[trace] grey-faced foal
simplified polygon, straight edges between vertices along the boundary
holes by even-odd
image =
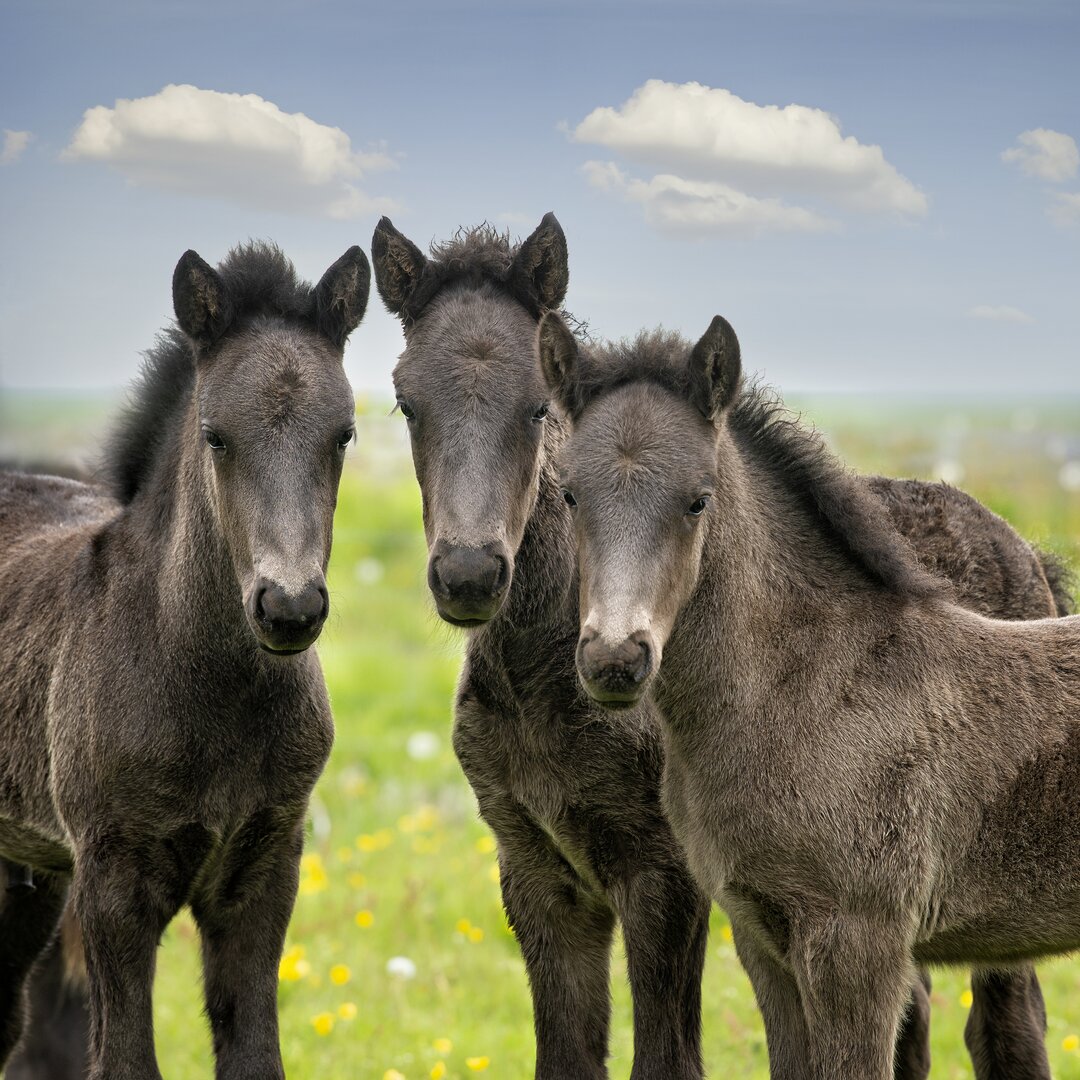
[[[447,622],[472,628],[455,711],[454,745],[484,817],[498,839],[504,901],[523,952],[532,989],[537,1043],[536,1074],[543,1080],[606,1076],[609,1006],[608,967],[613,923],[622,921],[634,1009],[634,1079],[699,1077],[700,1064],[700,985],[708,903],[692,882],[659,800],[663,750],[658,721],[647,701],[613,719],[581,692],[572,665],[579,620],[571,513],[562,497],[553,461],[567,434],[561,417],[547,410],[548,394],[534,353],[538,314],[561,305],[569,281],[565,237],[550,214],[520,247],[487,227],[462,232],[426,257],[384,218],[372,241],[377,286],[389,309],[402,319],[407,346],[394,374],[399,403],[408,423],[429,546],[428,580],[437,608]],[[921,555],[958,581],[968,602],[1011,618],[1041,617],[1055,613],[1042,567],[1032,551],[1006,524],[954,489],[882,480],[879,488],[897,525],[916,536]],[[974,1042],[991,1047],[985,1080],[1015,1052],[1039,1059],[1045,1019],[1033,972],[1020,971],[1000,983],[976,984]],[[928,999],[922,982],[915,982],[916,1007],[899,1042],[897,1076],[913,1078],[926,1075]]]
[[[0,910],[0,1065],[20,1038],[26,973],[54,932],[70,882],[85,945],[91,1008],[91,1078],[142,1080],[160,1076],[153,1048],[151,988],[159,935],[182,904],[190,903],[202,936],[206,1006],[221,1080],[283,1077],[276,1016],[277,965],[295,896],[307,798],[331,748],[333,725],[314,643],[327,614],[326,570],[342,455],[353,434],[353,398],[342,368],[342,348],[366,306],[370,277],[367,259],[355,246],[333,265],[314,289],[297,279],[290,263],[271,245],[236,248],[216,271],[189,251],[177,265],[172,288],[179,329],[165,333],[151,352],[134,404],[110,446],[111,491],[43,476],[0,474],[0,624],[7,645],[0,656],[0,851],[22,889],[7,892]]]
[[[575,424],[563,456],[563,485],[574,510],[580,574],[578,672],[591,697],[613,708],[630,706],[650,692],[665,726],[665,805],[696,877],[730,912],[737,946],[765,1018],[772,1076],[813,1080],[887,1080],[916,964],[951,963],[990,968],[975,985],[994,986],[993,970],[1080,946],[1080,618],[1009,622],[991,620],[951,603],[945,581],[925,573],[863,481],[844,471],[819,441],[758,390],[742,389],[738,342],[719,316],[694,348],[671,335],[645,335],[631,343],[582,353],[566,327],[549,314],[540,329],[541,357],[550,385]],[[992,1076],[1048,1076],[1044,1056],[1015,1053]]]

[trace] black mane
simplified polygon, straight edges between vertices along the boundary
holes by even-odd
[[[725,417],[728,429],[739,448],[779,479],[785,489],[791,492],[872,578],[904,598],[947,594],[950,588],[944,580],[922,569],[911,547],[865,484],[831,452],[820,433],[787,409],[775,390],[762,384],[745,384]],[[574,412],[578,412],[591,400],[630,383],[648,382],[686,399],[689,395],[689,358],[693,345],[678,334],[660,329],[640,333],[634,338],[601,345],[581,352],[580,375],[575,391]]]
[[[104,477],[114,496],[122,503],[130,503],[146,482],[162,449],[171,442],[194,384],[195,368],[191,343],[177,327],[170,327],[159,334],[153,347],[145,353],[141,373],[131,390],[130,399],[108,439],[103,466]],[[233,248],[216,269],[231,299],[234,316],[230,330],[261,317],[308,319],[313,316],[315,301],[312,286],[298,278],[293,264],[275,244],[253,241]]]

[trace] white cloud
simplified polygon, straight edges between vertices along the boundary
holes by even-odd
[[[67,160],[104,162],[119,170],[130,182],[198,195],[216,196],[272,210],[344,219],[397,208],[393,200],[370,197],[355,183],[369,173],[395,167],[393,159],[382,149],[365,153],[353,151],[349,136],[339,128],[319,124],[302,113],[288,113],[257,95],[225,93],[184,85],[169,85],[150,97],[118,100],[113,107],[99,106],[88,109],[63,156]]]
[[[927,212],[927,197],[888,162],[879,146],[862,144],[852,136],[843,136],[837,119],[822,110],[800,105],[762,106],[744,100],[729,91],[696,83],[677,84],[650,79],[618,108],[603,107],[593,110],[570,134],[575,141],[602,145],[636,162],[661,169],[666,177],[683,178],[685,184],[718,185],[743,198],[792,196],[819,198],[849,210],[921,216]],[[786,206],[774,220],[790,222],[796,207]],[[808,220],[825,221],[813,211],[805,210]]]
[[[740,230],[749,232],[778,231],[820,232],[836,227],[836,223],[810,210],[785,204],[779,199],[754,197],[723,183],[685,179],[671,174],[660,174],[647,181],[628,177],[616,164],[590,161],[583,167],[589,183],[598,189],[619,194],[627,200],[643,205],[646,220],[666,231],[691,234],[718,231]]]
[[[19,160],[33,136],[29,131],[15,131],[3,128],[3,145],[0,151],[0,165],[12,164]]]
[[[1050,182],[1062,182],[1076,175],[1080,166],[1080,151],[1075,140],[1069,135],[1049,129],[1039,128],[1023,132],[1017,137],[1018,145],[1004,151],[1001,156],[1004,162],[1017,164],[1025,174]]]
[[[1060,192],[1055,194],[1054,200],[1048,210],[1048,214],[1056,224],[1064,226],[1073,226],[1080,225],[1080,192],[1064,193]]]
[[[1006,305],[979,305],[969,309],[968,313],[971,317],[990,321],[1020,323],[1030,323],[1034,322],[1033,318],[1025,312],[1015,307]]]

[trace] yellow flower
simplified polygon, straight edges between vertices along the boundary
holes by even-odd
[[[501,879],[500,869],[498,863],[494,863],[489,869],[488,875],[491,882],[498,885],[500,883]]]
[[[1080,1038],[1075,1034],[1070,1034],[1063,1039],[1062,1044],[1062,1048],[1065,1052],[1072,1053],[1080,1049]]]
[[[332,983],[339,986],[346,984],[351,978],[351,972],[348,966],[344,964],[336,964],[329,970],[329,977]]]
[[[357,912],[355,916],[355,922],[358,927],[363,928],[370,928],[374,922],[374,914],[370,910],[364,909]]]
[[[351,889],[357,890],[362,889],[366,884],[366,878],[364,874],[355,871],[348,874],[347,881]]]
[[[491,854],[495,852],[497,846],[494,838],[490,835],[484,835],[477,840],[475,846],[477,851],[483,854]]]
[[[470,928],[467,935],[471,943],[478,943],[482,941],[484,936],[484,931],[480,928],[475,926]]]
[[[488,1068],[490,1062],[490,1058],[486,1056],[466,1057],[466,1064],[469,1069],[473,1071],[482,1071]]]
[[[311,1022],[318,1034],[322,1036],[326,1036],[332,1031],[335,1022],[335,1018],[333,1014],[328,1012],[323,1012],[311,1018]]]
[[[721,928],[720,932],[721,938],[728,943],[733,943],[733,932],[730,924],[725,923]]]
[[[446,1055],[450,1054],[453,1048],[453,1043],[449,1038],[441,1037],[435,1039],[432,1044],[434,1049],[441,1055]]]
[[[356,845],[359,850],[366,853],[374,852],[383,850],[391,845],[394,839],[394,832],[389,829],[383,829],[373,834],[360,834],[356,840]]]
[[[970,1008],[973,1003],[973,994],[970,989],[966,989],[961,994],[959,1000],[961,1005],[965,1008]]]
[[[316,853],[310,853],[302,856],[300,866],[300,874],[299,891],[300,895],[310,895],[324,890],[328,884],[328,876],[320,855]]]
[[[413,820],[417,831],[428,832],[436,828],[439,822],[439,814],[437,809],[429,804],[425,804],[418,808]]]
[[[385,1071],[381,1080],[406,1080],[406,1077],[396,1069],[390,1068]]]
[[[442,1080],[446,1075],[447,1069],[445,1063],[440,1059],[432,1068],[430,1072],[430,1080]]]
[[[456,928],[457,932],[463,935],[468,935],[472,927],[471,921],[466,918],[460,918],[456,924]]]
[[[352,1001],[342,1003],[337,1010],[338,1016],[343,1020],[350,1021],[356,1018],[358,1012],[357,1007]]]
[[[296,945],[286,951],[279,964],[279,980],[286,982],[293,982],[301,980],[311,972],[310,964],[305,958],[306,949],[302,946]]]

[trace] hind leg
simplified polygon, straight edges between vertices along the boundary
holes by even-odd
[[[1046,1013],[1041,990],[1033,967],[1025,966],[1007,971],[976,969],[972,972],[973,1005],[965,1028],[965,1039],[978,1080],[1049,1080],[1051,1073],[1045,1049]]]
[[[62,920],[60,933],[48,947],[33,969],[29,982],[30,1017],[21,1044],[7,1066],[4,1080],[83,1080],[88,1066],[89,1018],[85,972],[83,967],[81,933],[69,907]]]
[[[33,888],[18,886],[14,876],[22,870],[5,863],[6,874],[0,875],[0,886],[5,887],[0,899],[0,1068],[5,1064],[20,1039],[26,1019],[27,1005],[26,982],[30,969],[55,932],[64,906],[68,883],[65,876],[49,874],[33,874]]]

